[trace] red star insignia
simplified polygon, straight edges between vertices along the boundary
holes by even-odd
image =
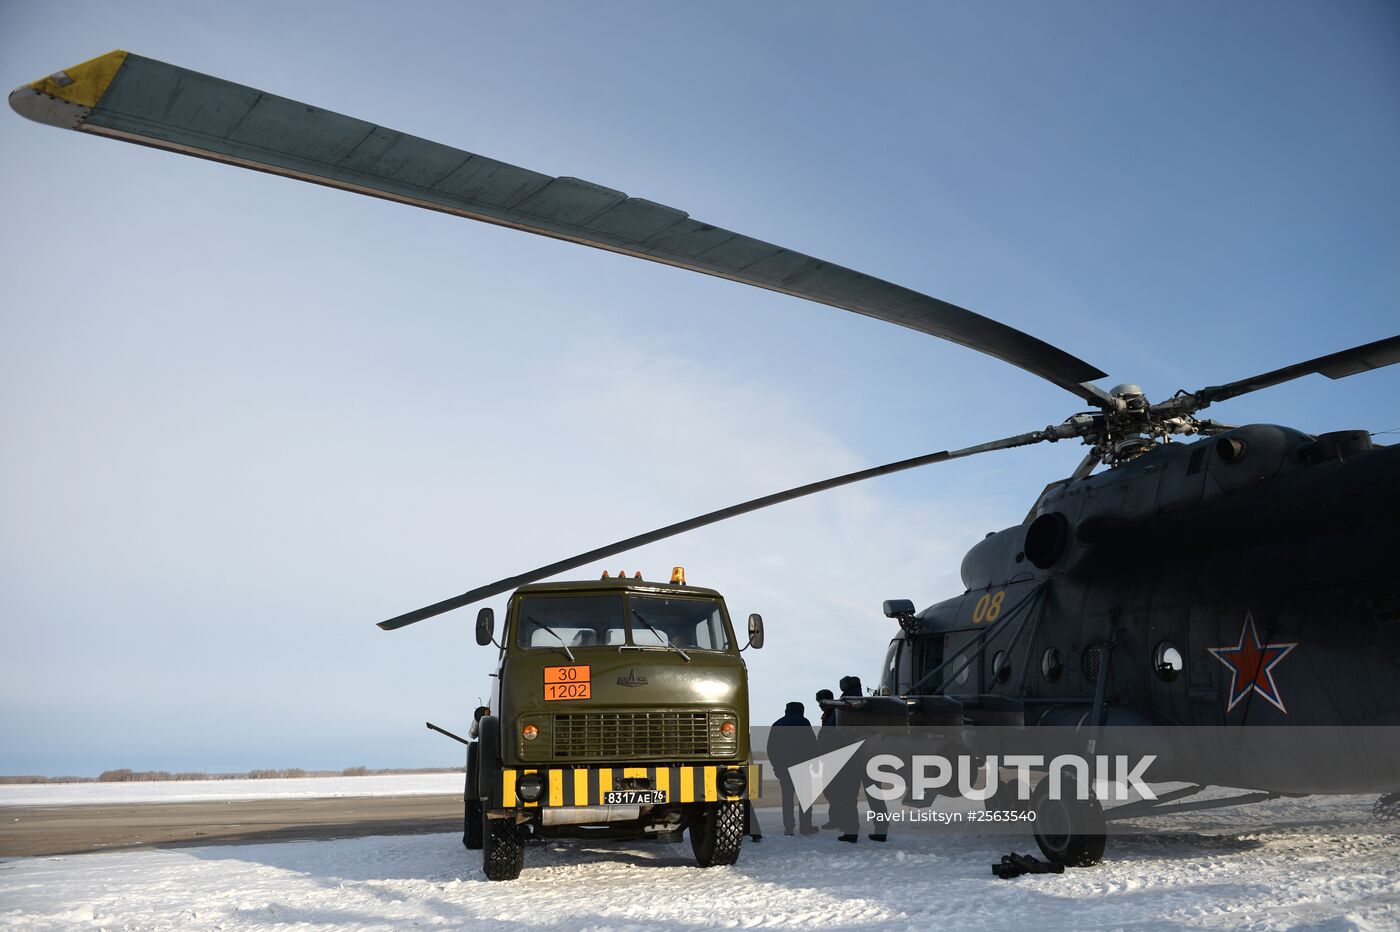
[[[1231,671],[1232,679],[1227,708],[1228,713],[1249,694],[1255,692],[1282,712],[1288,714],[1273,676],[1273,668],[1297,646],[1298,642],[1265,644],[1260,641],[1251,613],[1247,613],[1238,645],[1206,649]]]

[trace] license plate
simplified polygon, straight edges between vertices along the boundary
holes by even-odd
[[[609,791],[604,794],[604,805],[632,805],[641,804],[645,805],[666,803],[667,799],[667,791],[655,790],[622,790],[618,791]]]

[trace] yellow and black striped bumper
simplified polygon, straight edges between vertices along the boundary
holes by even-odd
[[[502,808],[524,808],[604,805],[605,794],[616,789],[650,789],[666,792],[667,803],[715,802],[757,798],[760,794],[761,767],[756,764],[740,765],[700,765],[581,767],[553,768],[549,767],[507,768],[502,771],[500,784],[491,795]],[[536,773],[543,777],[544,790],[539,800],[531,802],[523,800],[517,790],[520,778]],[[737,795],[724,795],[724,771],[746,769],[746,790]]]

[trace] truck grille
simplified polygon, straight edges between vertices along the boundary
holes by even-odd
[[[709,756],[709,718],[706,712],[591,712],[555,715],[553,723],[553,754],[555,759],[568,760],[601,759],[620,759],[627,760],[704,758]]]

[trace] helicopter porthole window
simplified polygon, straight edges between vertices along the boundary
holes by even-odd
[[[1041,658],[1041,670],[1043,678],[1049,683],[1053,683],[1059,680],[1063,673],[1064,666],[1062,656],[1057,648],[1052,647],[1046,649]]]
[[[955,683],[960,686],[966,685],[970,678],[971,663],[965,663],[961,669],[955,679]]]
[[[1006,651],[998,651],[994,656],[992,662],[992,675],[995,682],[1004,683],[1010,679],[1011,673],[1011,669],[1010,658]]]
[[[1154,671],[1160,680],[1167,682],[1175,681],[1184,669],[1184,658],[1179,649],[1171,641],[1163,641],[1156,648],[1153,661]]]

